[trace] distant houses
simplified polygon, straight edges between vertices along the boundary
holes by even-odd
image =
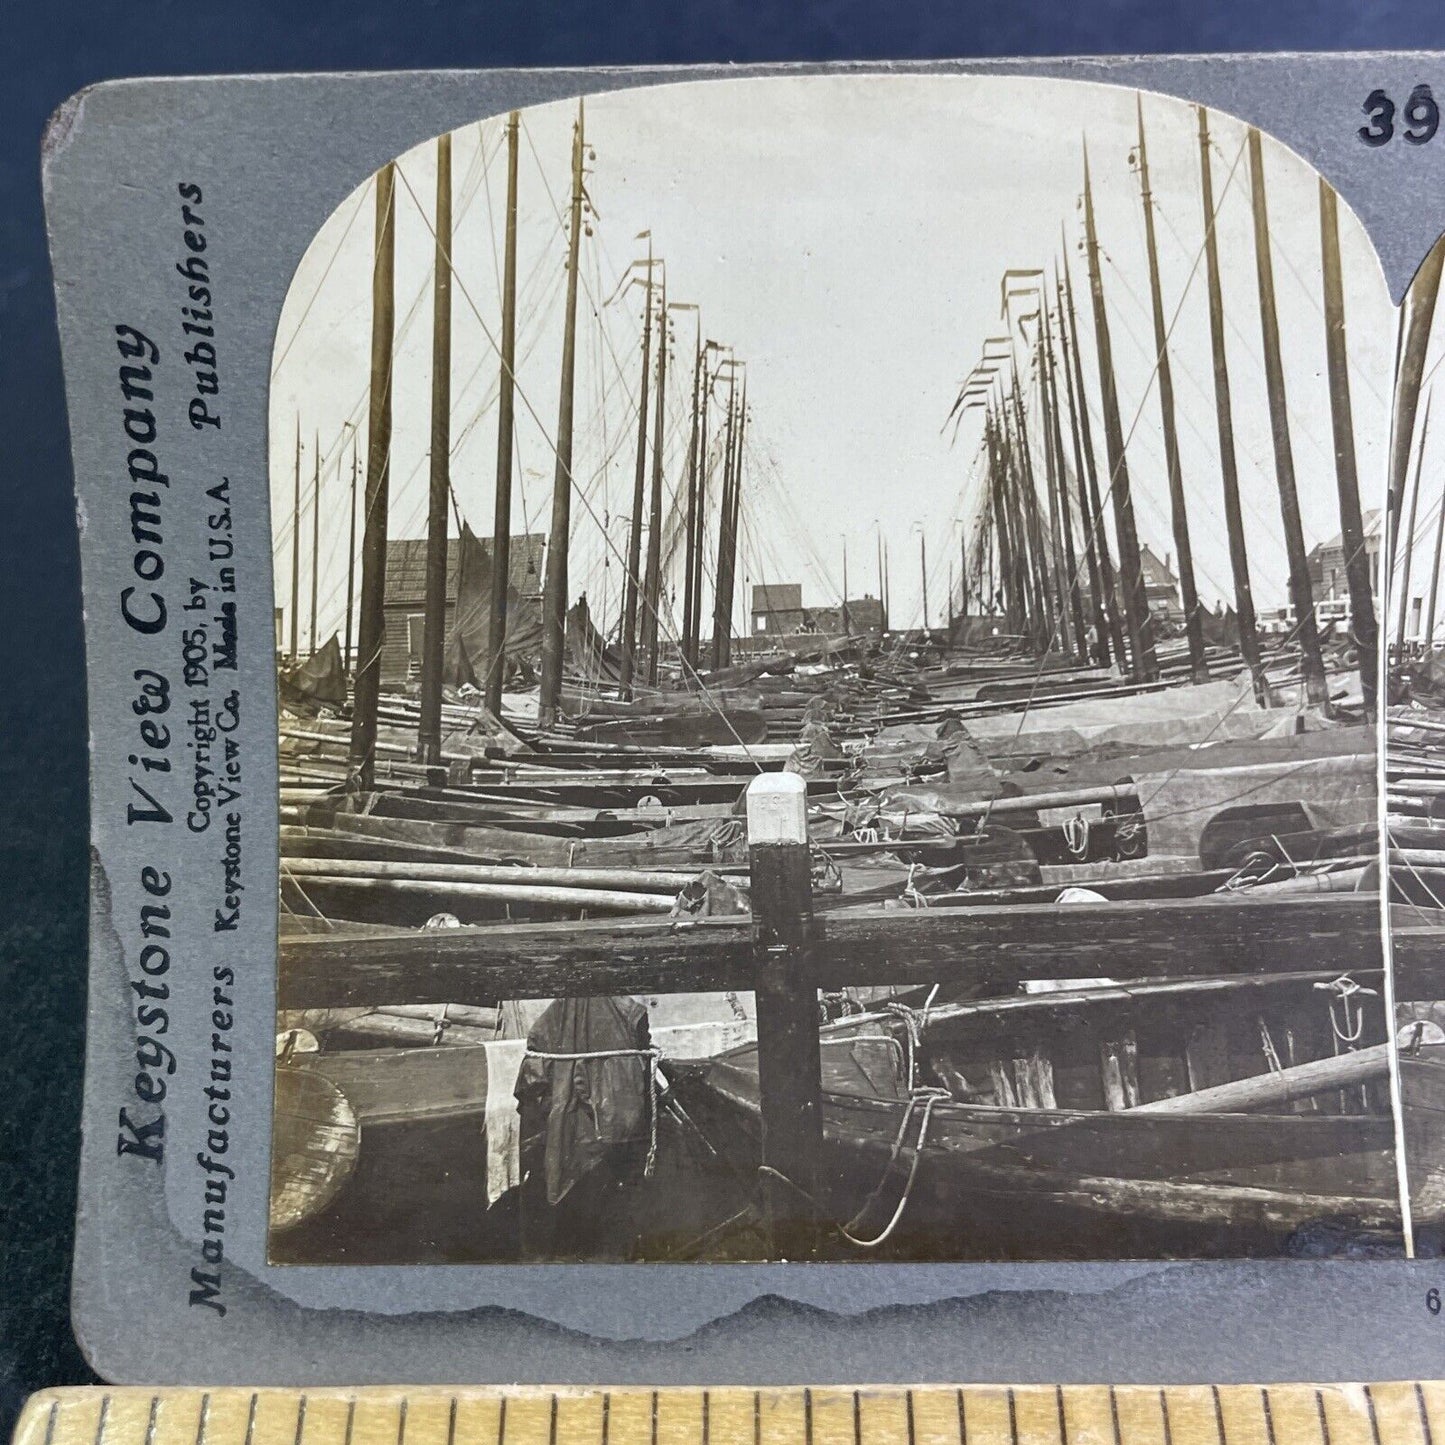
[[[752,589],[749,633],[754,648],[764,645],[768,639],[851,634],[881,633],[884,629],[884,611],[882,601],[869,594],[846,602],[846,629],[844,625],[844,607],[839,605],[808,607],[803,606],[801,585],[793,583],[755,584]]]

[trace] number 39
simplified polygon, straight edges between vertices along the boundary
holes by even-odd
[[[1421,83],[1413,89],[1403,109],[1404,128],[1401,133],[1408,144],[1423,145],[1436,135],[1440,121],[1440,110],[1429,85]],[[1376,89],[1364,101],[1362,109],[1369,118],[1370,124],[1360,127],[1357,133],[1362,141],[1369,146],[1380,147],[1389,143],[1396,134],[1397,105],[1384,90]]]

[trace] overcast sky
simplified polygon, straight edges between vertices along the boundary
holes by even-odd
[[[670,491],[683,480],[695,325],[747,361],[750,414],[736,626],[745,626],[745,582],[802,582],[806,603],[837,602],[846,539],[851,596],[876,591],[876,538],[888,541],[894,625],[921,617],[920,536],[928,538],[930,619],[943,615],[948,571],[978,501],[978,410],[952,440],[942,424],[985,338],[999,333],[1000,277],[1006,268],[1054,267],[1068,242],[1101,472],[1104,436],[1078,204],[1087,138],[1121,405],[1142,541],[1172,553],[1138,178],[1132,169],[1136,92],[1032,77],[777,77],[675,85],[589,98],[586,115],[593,234],[584,244],[578,358],[572,596],[583,589],[610,623],[618,607],[634,461],[642,293],[635,289],[604,305],[647,242],[665,259],[669,300],[701,307],[675,313],[665,470]],[[322,229],[298,270],[277,333],[271,409],[271,485],[279,602],[288,602],[295,428],[303,434],[302,637],[309,612],[313,434],[322,456],[320,636],[340,627],[344,605],[351,438],[358,435],[364,466],[375,184],[366,178]],[[1151,94],[1143,97],[1167,312],[1184,472],[1200,592],[1209,605],[1232,591],[1220,491],[1204,268],[1196,118],[1190,106]],[[452,481],[459,510],[481,536],[492,532],[502,233],[506,172],[503,116],[455,132]],[[519,172],[519,346],[514,530],[547,530],[558,396],[572,103],[523,112]],[[1265,166],[1294,455],[1308,545],[1339,531],[1324,359],[1317,178],[1304,161],[1265,138]],[[1287,587],[1263,373],[1244,128],[1214,114],[1214,175],[1240,472],[1257,604],[1282,605]],[[429,425],[435,146],[401,156],[397,184],[395,415],[390,534],[420,537],[425,529]],[[1355,427],[1363,505],[1378,506],[1383,490],[1396,321],[1373,250],[1350,212],[1340,208]]]

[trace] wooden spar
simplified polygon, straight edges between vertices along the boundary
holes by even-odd
[[[882,626],[881,631],[886,635],[887,629],[886,604],[883,600],[885,595],[884,580],[883,551],[883,538],[880,526],[876,539],[876,559],[880,604],[883,608]]]
[[[632,697],[637,632],[639,591],[642,562],[641,539],[645,501],[647,425],[651,360],[653,274],[654,262],[651,237],[649,232],[646,267],[637,437],[628,549],[624,580],[624,603],[619,674],[619,696],[626,701]]]
[[[990,459],[990,499],[997,526],[1000,571],[1003,587],[1006,621],[1010,633],[1021,634],[1028,630],[1028,617],[1026,601],[1019,583],[1018,561],[1015,554],[1013,528],[1016,514],[1007,502],[1008,464],[1004,432],[994,406],[990,403],[986,421],[986,438]]]
[[[1050,597],[1050,606],[1056,632],[1063,652],[1073,651],[1075,636],[1071,628],[1068,595],[1070,579],[1065,569],[1059,489],[1059,460],[1054,451],[1046,375],[1048,364],[1046,358],[1046,303],[1040,287],[1039,298],[1039,319],[1035,357],[1041,411],[1043,415],[1041,427],[1046,491],[1049,505],[1049,545],[1053,587]]]
[[[293,666],[299,659],[300,575],[300,497],[301,451],[300,420],[298,415],[296,423],[294,462],[292,569],[290,633],[289,655]]]
[[[1014,463],[1012,478],[1022,513],[1022,534],[1018,551],[1022,553],[1026,542],[1029,561],[1027,576],[1031,596],[1032,634],[1035,647],[1042,653],[1048,650],[1052,641],[1053,621],[1050,600],[1051,584],[1040,524],[1036,482],[1032,465],[1032,457],[1024,419],[1020,381],[1015,371],[1012,383],[1010,417],[1014,434],[1010,456]]]
[[[1421,640],[1427,654],[1432,650],[1437,607],[1437,598],[1441,565],[1442,543],[1445,543],[1445,495],[1438,504],[1437,526],[1430,585],[1428,594],[1429,598],[1427,613],[1427,619]]]
[[[842,586],[841,627],[842,633],[846,636],[850,634],[848,602],[847,544],[845,535],[842,540]]]
[[[1257,276],[1263,347],[1276,476],[1289,569],[1290,591],[1295,613],[1295,626],[1301,649],[1301,666],[1308,702],[1319,707],[1328,707],[1329,694],[1314,610],[1313,592],[1300,515],[1289,427],[1277,313],[1260,132],[1253,126],[1247,132]]]
[[[731,648],[732,580],[736,559],[736,527],[741,448],[746,397],[745,383],[740,402],[735,396],[735,385],[730,374],[727,441],[724,464],[724,484],[721,505],[718,563],[715,581],[713,664],[715,670],[729,665]]]
[[[1319,194],[1327,367],[1345,569],[1351,604],[1351,626],[1357,647],[1365,713],[1373,715],[1377,705],[1378,629],[1360,503],[1348,365],[1336,193],[1326,180],[1319,177]]]
[[[503,686],[506,671],[507,599],[510,576],[511,497],[514,465],[514,428],[516,335],[517,216],[519,112],[509,114],[507,133],[508,159],[497,438],[489,639],[485,699],[487,708],[496,716],[501,713]]]
[[[1175,544],[1182,604],[1184,612],[1192,681],[1197,684],[1209,681],[1209,669],[1206,661],[1202,621],[1192,558],[1192,550],[1176,425],[1174,390],[1155,233],[1154,205],[1150,185],[1145,127],[1142,112],[1142,95],[1136,95],[1138,134],[1138,165],[1144,218],[1156,360],[1156,367],[1171,508],[1172,531]]]
[[[814,945],[807,968],[810,986],[829,989],[868,984],[887,986],[963,982],[982,992],[1009,992],[1023,979],[1069,976],[1120,976],[1121,966],[1152,976],[1167,956],[1170,976],[1268,973],[1286,956],[1298,970],[1325,966],[1340,971],[1381,967],[1377,897],[1367,894],[1322,894],[1265,901],[1240,898],[1166,899],[1081,905],[1017,904],[971,909],[964,926],[956,910],[843,909],[815,919]],[[486,1005],[497,999],[621,993],[672,993],[754,988],[756,975],[746,918],[685,921],[658,918],[389,932],[381,935],[304,934],[282,940],[277,1003],[280,1009],[459,1002]]]
[[[655,394],[647,552],[642,620],[643,648],[647,657],[647,684],[656,688],[658,677],[659,614],[661,603],[661,570],[663,467],[666,408],[666,375],[669,346],[666,279],[664,274],[659,303]]]
[[[320,886],[364,889],[368,896],[394,894],[482,901],[529,903],[574,908],[618,909],[627,911],[666,913],[672,911],[673,897],[658,893],[560,887],[514,883],[481,883],[373,876],[362,878],[339,874],[331,875],[306,873],[307,887]],[[282,870],[282,882],[292,870],[286,865]]]
[[[1257,699],[1265,701],[1269,694],[1261,656],[1241,507],[1225,329],[1212,176],[1211,145],[1206,107],[1197,106],[1207,279],[1213,371],[1222,488],[1241,654],[1251,674]]]
[[[1400,601],[1395,643],[1397,656],[1402,656],[1406,640],[1415,529],[1424,456],[1428,435],[1433,392],[1427,399],[1419,440],[1413,489],[1412,487],[1408,522],[1401,545],[1402,561],[1402,576],[1400,584]]]
[[[920,566],[922,601],[922,620],[923,628],[925,635],[929,630],[928,587],[926,549],[926,535],[920,531]]]
[[[1108,649],[1122,674],[1126,666],[1124,627],[1119,614],[1119,598],[1099,485],[1077,319],[1072,290],[1071,270],[1065,250],[1063,280],[1068,323],[1067,351],[1071,352],[1074,406],[1083,466],[1080,481],[1081,511],[1086,519],[1085,537],[1098,566],[1097,611],[1102,613],[1101,639],[1107,626]],[[1087,506],[1084,497],[1085,479],[1087,483]],[[1101,658],[1106,664],[1110,659],[1106,652]]]
[[[1390,1044],[1384,1043],[1132,1107],[1130,1113],[1163,1115],[1246,1112],[1272,1106],[1286,1105],[1323,1092],[1387,1078],[1390,1070]]]
[[[314,435],[313,446],[314,451],[312,499],[313,521],[313,540],[310,579],[310,606],[309,651],[313,656],[318,650],[317,626],[318,612],[319,543],[320,514],[321,458],[319,442],[319,431]]]
[[[1445,241],[1433,246],[1415,276],[1401,309],[1390,448],[1387,559],[1398,557],[1398,532],[1414,437],[1414,427],[1445,255]]]
[[[698,491],[699,393],[703,355],[702,338],[699,330],[695,352],[690,401],[690,427],[686,474],[685,550],[684,559],[684,608],[680,651],[685,674],[696,669],[696,660],[693,642],[695,615],[694,591],[699,561],[697,530],[699,511]]]
[[[889,630],[891,623],[888,558],[888,546],[885,538],[883,542],[883,561],[882,596],[885,633]]]
[[[1079,565],[1074,546],[1074,533],[1061,425],[1059,395],[1056,382],[1057,359],[1053,343],[1053,332],[1045,293],[1041,292],[1040,305],[1042,314],[1045,370],[1041,383],[1047,390],[1047,412],[1055,465],[1067,587],[1074,638],[1075,654],[1085,664],[1090,660],[1083,608]]]
[[[1084,149],[1084,183],[1085,241],[1093,309],[1109,474],[1109,492],[1112,497],[1120,559],[1120,575],[1128,635],[1130,672],[1136,681],[1151,682],[1157,679],[1159,670],[1142,568],[1113,364],[1111,339],[1103,289],[1087,145]]]
[[[736,592],[737,565],[740,540],[741,501],[745,448],[749,419],[747,400],[747,378],[745,373],[739,401],[733,464],[733,478],[728,536],[728,564],[726,578],[726,602],[723,619],[723,666],[731,666],[732,624]]]
[[[747,818],[752,906],[752,961],[756,975],[761,1163],[773,1173],[763,1175],[764,1220],[771,1257],[806,1257],[816,1245],[816,1208],[823,1143],[820,1043],[817,993],[807,976],[813,944],[814,922],[805,780],[793,773],[759,775],[747,788]]]
[[[1100,666],[1107,666],[1111,659],[1110,633],[1095,544],[1095,532],[1089,508],[1078,414],[1078,401],[1075,393],[1063,280],[1057,275],[1055,284],[1062,366],[1065,377],[1065,396],[1069,417],[1069,427],[1081,526],[1081,538],[1087,574],[1095,637],[1092,659]]]
[[[447,598],[448,506],[450,491],[451,342],[452,148],[450,132],[438,137],[434,237],[433,314],[427,539],[424,590],[424,615],[418,727],[418,757],[432,767],[441,764],[441,710]]]
[[[285,856],[282,866],[285,873],[358,879],[391,878],[434,881],[558,886],[576,890],[619,889],[627,892],[664,894],[671,900],[694,877],[706,870],[701,865],[692,873],[637,869],[572,867],[535,867],[530,865],[453,863],[419,860],[394,861],[354,858]]]
[[[349,673],[353,665],[353,624],[355,580],[357,499],[358,493],[358,459],[356,434],[353,429],[350,488],[350,515],[348,533],[348,542],[343,669]]]
[[[390,161],[376,174],[375,263],[373,269],[368,444],[357,654],[349,764],[356,788],[368,792],[373,785],[381,661],[385,630],[384,608],[392,421],[392,369],[395,319],[394,281],[395,247],[394,165]]]
[[[696,400],[697,414],[697,454],[695,531],[693,539],[692,623],[687,640],[688,665],[695,674],[701,663],[702,604],[706,528],[707,482],[709,467],[709,403],[711,388],[707,356],[712,343],[705,343],[701,348],[698,371],[700,394]]]
[[[712,668],[718,671],[723,665],[722,625],[719,619],[723,606],[723,577],[727,552],[727,531],[731,508],[732,465],[736,420],[735,412],[734,377],[730,370],[723,457],[723,472],[720,496],[716,563],[713,581],[714,598],[713,605]]]
[[[551,513],[544,582],[542,655],[539,694],[539,719],[544,727],[555,723],[559,703],[564,662],[570,534],[575,383],[576,327],[581,229],[584,194],[585,104],[580,99],[573,131],[571,162],[572,179],[563,346],[559,391],[557,438]]]

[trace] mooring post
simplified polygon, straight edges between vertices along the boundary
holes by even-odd
[[[813,1254],[816,1245],[822,1135],[819,1018],[816,989],[809,980],[808,962],[814,935],[805,779],[793,773],[767,773],[755,778],[748,788],[747,805],[758,1043],[763,1201],[771,1255],[780,1258]]]

